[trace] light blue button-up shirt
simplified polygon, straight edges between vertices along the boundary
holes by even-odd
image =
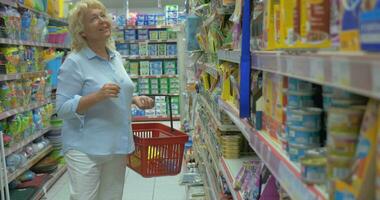
[[[123,66],[122,59],[119,53],[115,51],[109,51],[110,59],[109,61],[98,56],[89,48],[84,48],[78,52],[74,52],[67,56],[59,71],[58,79],[57,98],[57,115],[65,121],[62,128],[63,146],[63,153],[71,149],[80,151],[87,154],[94,155],[128,154],[134,151],[133,134],[131,128],[131,111],[132,97],[134,89],[134,84],[126,72]],[[114,83],[119,85],[121,89],[118,97],[105,100],[96,104],[87,110],[83,115],[79,115],[76,111],[81,97],[99,91],[105,83]]]

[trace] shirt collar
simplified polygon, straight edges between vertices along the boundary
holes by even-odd
[[[92,59],[96,57],[99,57],[100,58],[95,52],[88,47],[85,47],[83,50],[84,53],[88,59]],[[108,53],[110,57],[110,59],[113,59],[115,56],[115,52],[112,50],[107,49]]]

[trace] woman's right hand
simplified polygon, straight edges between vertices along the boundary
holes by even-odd
[[[110,98],[117,98],[119,93],[120,93],[120,88],[117,84],[111,83],[106,83],[108,84],[104,84],[103,86],[96,94],[99,99],[100,100],[104,100]]]

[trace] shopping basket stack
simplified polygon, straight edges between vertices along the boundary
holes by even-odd
[[[135,171],[144,177],[150,177],[174,175],[180,173],[181,169],[184,151],[184,146],[188,139],[188,135],[182,132],[159,123],[147,123],[143,124],[132,124],[132,128],[134,136],[135,148],[135,152],[127,156],[127,166]]]

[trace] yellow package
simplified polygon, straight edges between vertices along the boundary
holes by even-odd
[[[62,16],[63,14],[63,3],[62,1],[64,0],[48,0],[47,8],[47,12],[50,16],[58,18],[59,16],[60,18],[60,13],[62,9]]]
[[[300,19],[300,34],[301,38],[300,47],[307,48],[327,48],[331,47],[330,32],[330,0],[301,0],[300,11],[301,18]]]
[[[379,102],[374,100],[370,100],[367,106],[360,132],[359,140],[357,148],[355,163],[354,163],[352,171],[352,180],[350,183],[342,181],[335,181],[335,190],[333,193],[333,199],[337,200],[352,199],[375,199],[375,194],[376,166],[376,160],[377,138],[379,134],[380,126],[380,107]]]
[[[263,30],[264,42],[265,50],[271,50],[275,49],[275,6],[280,4],[278,0],[266,0],[268,1],[264,1],[264,9],[265,7],[264,16]]]
[[[24,4],[26,7],[34,9],[34,4],[33,0],[25,0],[24,3]]]
[[[280,0],[280,4],[279,8],[280,12],[280,32],[278,44],[277,43],[278,48],[291,48],[295,47],[297,39],[299,38],[299,25],[299,0]]]

